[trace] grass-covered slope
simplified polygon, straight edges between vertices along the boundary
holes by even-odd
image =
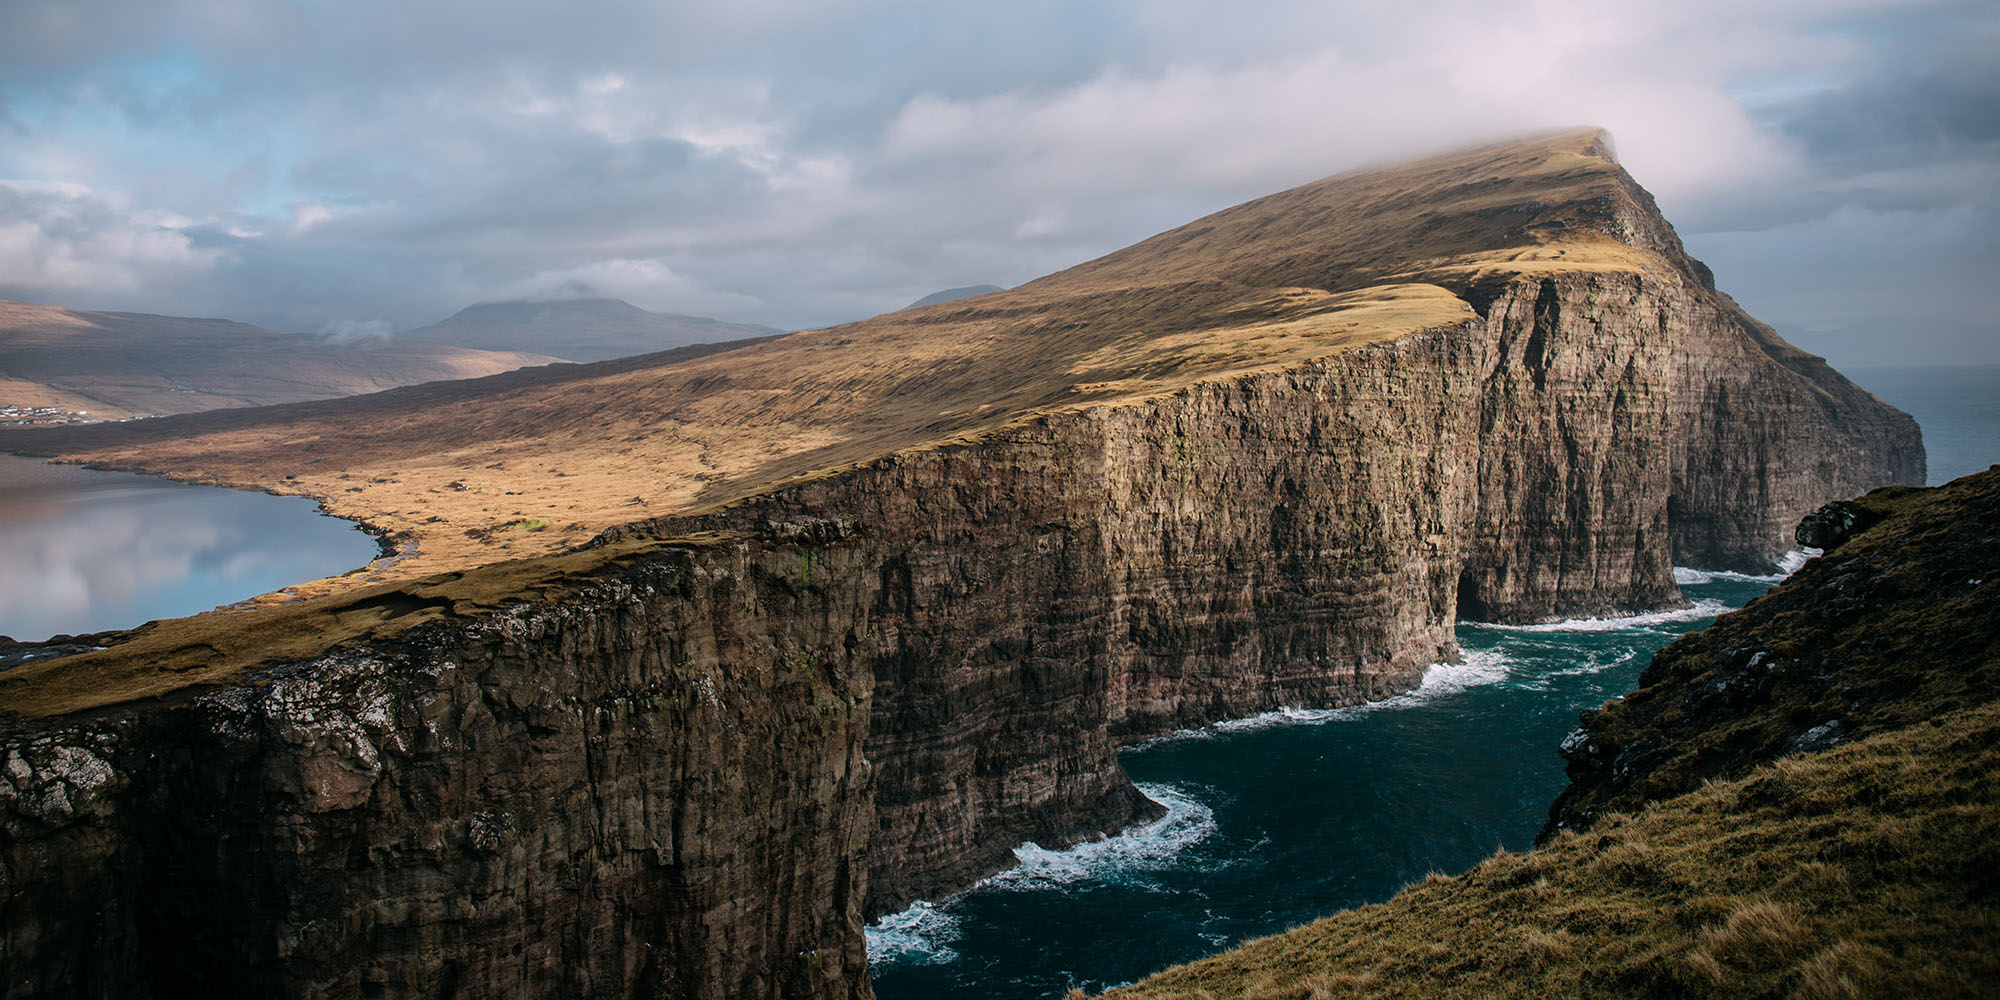
[[[2000,469],[1935,489],[1881,491],[1855,504],[1864,530],[1753,605],[1662,651],[1638,692],[1593,717],[1584,731],[1617,761],[1622,747],[1651,748],[1624,761],[1625,781],[1588,784],[1566,801],[1592,809],[1587,832],[1582,811],[1532,854],[1500,854],[1460,877],[1434,876],[1384,904],[1358,908],[1112,992],[1120,1000],[1204,998],[1713,996],[1838,998],[2000,996],[2000,656]]]
[[[1704,631],[1684,637],[1657,654],[1632,694],[1584,716],[1584,724],[1561,747],[1573,784],[1553,810],[1549,830],[1588,827],[1599,812],[1624,811],[1699,787],[1707,779],[1736,776],[1783,755],[1832,746],[2000,699],[2000,469],[1932,489],[1889,487],[1828,508],[1827,512],[1851,526],[1823,541],[1838,545],[1739,614],[1726,616]]]
[[[659,352],[695,344],[718,343],[777,335],[785,332],[773,328],[684,315],[654,313],[615,298],[581,298],[538,301],[509,301],[472,305],[437,323],[399,334],[397,338],[490,351],[527,351],[575,362],[588,362]]]
[[[260,411],[69,429],[42,436],[0,433],[0,447],[195,480],[309,494],[336,512],[417,542],[394,572],[409,577],[569,548],[614,525],[704,509],[896,453],[974,437],[1050,412],[1146,400],[1204,381],[1296,365],[1418,332],[1473,322],[1496,288],[1523,274],[1638,272],[1683,282],[1696,273],[1638,185],[1616,163],[1600,130],[1582,129],[1341,175],[1227,209],[1098,259],[1006,291],[703,353],[673,353],[451,387]],[[543,531],[498,530],[534,518],[549,522]]]

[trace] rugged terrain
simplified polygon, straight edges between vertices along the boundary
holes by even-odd
[[[654,313],[618,299],[589,297],[547,300],[522,300],[476,304],[434,324],[398,334],[399,339],[494,351],[530,352],[576,362],[590,362],[658,352],[693,345],[767,337],[783,332],[772,328],[683,315]]]
[[[789,837],[816,837],[787,886],[849,876],[841,907],[803,910],[756,897],[704,917],[718,961],[750,968],[803,940],[855,942],[859,917],[960,886],[1005,864],[1020,840],[1063,844],[1151,814],[1112,755],[1122,740],[1288,704],[1341,705],[1409,689],[1429,663],[1452,657],[1456,616],[1524,620],[1675,604],[1674,561],[1762,571],[1793,546],[1791,524],[1825,500],[1924,475],[1915,424],[1768,332],[1721,295],[1592,129],[1340,176],[1243,205],[1019,288],[826,330],[328,402],[0,437],[0,446],[207,481],[306,492],[388,534],[402,559],[247,610],[159,624],[107,642],[107,649],[0,672],[0,703],[20,716],[5,736],[23,763],[6,830],[16,885],[77,884],[82,898],[176,898],[180,880],[131,896],[63,838],[96,838],[102,851],[153,850],[137,790],[182,787],[197,756],[158,752],[191,740],[224,744],[246,794],[296,799],[298,774],[353,773],[367,795],[311,815],[264,804],[257,820],[288,832],[271,862],[325,875],[268,926],[362,926],[340,910],[401,864],[449,908],[463,870],[448,854],[377,849],[411,807],[466,831],[492,806],[482,787],[441,799],[415,779],[433,745],[408,743],[400,724],[326,743],[260,735],[304,725],[267,697],[283,678],[332,676],[343,657],[389,663],[413,701],[473,697],[496,718],[521,695],[522,673],[473,674],[459,694],[427,693],[495,623],[597,615],[591,594],[665,561],[694,559],[677,583],[636,594],[668,635],[553,626],[516,667],[559,687],[615,675],[621,715],[597,716],[598,688],[527,730],[588,736],[532,775],[553,790],[603,781],[597,740],[635,740],[694,763],[678,802],[790,774],[680,748],[681,704],[719,698],[736,730],[821,761],[822,715],[757,715],[778,667],[810,676],[841,656],[827,697],[866,703],[840,719],[865,731],[867,844],[763,814],[709,831],[760,852]],[[432,909],[384,909],[369,934],[385,983],[429,964],[495,969],[482,943],[542,933],[522,915],[442,940]],[[747,597],[725,626],[677,632],[730,570],[731,546],[752,546],[769,587],[846,609],[838,624],[799,626],[792,601]],[[484,849],[550,866],[603,862],[601,843],[487,824]],[[80,772],[108,826],[49,805],[75,749],[104,765]],[[439,748],[480,743],[488,722],[480,712],[425,724]],[[586,955],[536,959],[631,970],[613,945],[587,935]],[[246,697],[277,721],[245,726],[200,707]],[[334,969],[287,961],[290,988],[338,990]],[[833,811],[792,782],[771,807],[796,818]],[[657,836],[668,821],[611,787],[604,808],[640,810],[631,828]],[[26,968],[62,961],[39,929],[10,952]],[[759,986],[772,995],[851,995],[847,964],[808,991]],[[112,947],[136,947],[151,931],[114,922]],[[704,878],[744,879],[747,860],[723,857]],[[607,994],[658,981],[636,972],[603,980]],[[480,973],[478,996],[508,992],[503,973]],[[650,962],[691,964],[679,938]],[[253,875],[227,892],[284,892]],[[652,927],[669,928],[687,912],[662,906]],[[350,850],[339,870],[319,843]]]
[[[1933,489],[1885,489],[1827,512],[1846,524],[1836,532],[1801,531],[1835,547],[1756,602],[1659,652],[1635,692],[1591,714],[1562,747],[1575,782],[1554,808],[1544,844],[1529,855],[1500,854],[1460,877],[1434,876],[1381,905],[1359,908],[1111,992],[1119,1000],[1324,997],[1795,996],[1811,998],[1993,996],[2000,981],[2000,562],[2000,468]]]
[[[323,335],[279,333],[234,321],[77,310],[0,299],[0,406],[51,407],[103,419],[196,412],[228,407],[250,407],[352,395],[423,382],[475,378],[557,360],[540,354],[469,349],[375,338],[342,339]]]

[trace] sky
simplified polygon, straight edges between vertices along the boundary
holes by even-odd
[[[1728,292],[1799,345],[1843,364],[2000,362],[2000,332],[1988,299],[2000,265],[2000,5],[1986,0],[1629,0],[1404,0],[1398,3],[1151,0],[1019,0],[1009,4],[890,0],[680,0],[442,3],[414,0],[9,0],[0,7],[0,296],[70,306],[233,318],[287,331],[409,330],[479,301],[602,294],[656,309],[799,329],[867,317],[952,285],[1022,283],[1244,200],[1341,171],[1541,129],[1590,124],[1612,129],[1620,156]]]

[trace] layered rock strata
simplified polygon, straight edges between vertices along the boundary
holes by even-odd
[[[1412,689],[1429,664],[1453,659],[1456,617],[1519,621],[1648,609],[1681,601],[1671,575],[1676,550],[1716,553],[1715,566],[1766,567],[1789,547],[1784,538],[1672,516],[1676,482],[1719,493],[1706,477],[1754,466],[1774,510],[1798,509],[1885,476],[1922,476],[1913,423],[1835,375],[1823,385],[1773,363],[1740,356],[1778,412],[1750,411],[1747,424],[1707,411],[1695,421],[1679,388],[1743,328],[1699,283],[1668,274],[1563,274],[1516,281],[1499,290],[1482,317],[1294,368],[1201,384],[1141,403],[1027,419],[975,443],[904,453],[860,470],[778,491],[719,515],[639,524],[614,534],[744,528],[803,515],[836,513],[867,527],[875,551],[872,614],[881,642],[868,754],[877,776],[869,915],[952,891],[1006,865],[1022,840],[1059,846],[1153,813],[1135,794],[1112,753],[1120,743],[1285,706],[1351,704]],[[1820,459],[1821,440],[1874,459],[1855,468]],[[1756,437],[1754,458],[1687,460]],[[1742,510],[1743,521],[1765,523],[1766,510]]]
[[[1542,844],[1530,853],[1499,852],[1461,875],[1427,877],[1380,904],[1360,907],[1160,973],[1106,995],[1121,1000],[1194,1000],[1213,997],[1554,997],[1988,996],[2000,977],[2000,572],[2000,467],[1935,489],[1893,488],[1825,507],[1801,525],[1800,540],[1829,550],[1757,600],[1660,650],[1632,693],[1591,714],[1562,747],[1575,782],[1557,805]]]
[[[1157,733],[1288,705],[1344,705],[1411,689],[1429,664],[1451,658],[1457,617],[1520,621],[1677,603],[1673,563],[1763,569],[1791,545],[1781,530],[1821,502],[1893,479],[1922,480],[1915,424],[1745,319],[1686,256],[1635,183],[1611,167],[1614,192],[1581,212],[1623,243],[1424,262],[1409,275],[1460,319],[1320,357],[1229,372],[1135,399],[1034,410],[959,442],[900,448],[849,469],[766,488],[721,511],[641,522],[609,533],[623,543],[710,533],[748,541],[665,549],[569,598],[534,598],[499,616],[456,618],[259,675],[251,685],[67,720],[8,723],[0,848],[9,881],[7,975],[11,995],[170,993],[256,960],[250,992],[750,996],[862,996],[861,918],[956,889],[1003,866],[1021,840],[1063,845],[1154,814],[1116,762],[1116,746]],[[1334,289],[1350,278],[1286,256],[1266,283]]]
[[[0,897],[0,992],[9,997],[672,996],[676,997],[867,997],[859,908],[872,815],[863,743],[871,702],[867,591],[852,545],[820,547],[808,580],[795,547],[740,541],[668,550],[559,604],[531,604],[489,618],[418,627],[403,638],[273,670],[248,685],[88,717],[9,725],[0,740]]]

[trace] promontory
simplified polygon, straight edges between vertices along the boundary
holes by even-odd
[[[8,996],[105,995],[868,997],[862,920],[995,872],[1022,840],[1064,845],[1155,814],[1113,755],[1121,742],[1282,705],[1345,705],[1410,689],[1429,664],[1453,658],[1456,619],[1527,621],[1678,605],[1673,565],[1768,572],[1793,547],[1792,526],[1824,502],[1924,476],[1917,425],[1745,314],[1692,258],[1598,130],[1584,128],[1338,176],[1249,202],[1023,286],[821,330],[308,403],[0,436],[0,448],[201,482],[306,494],[378,531],[393,552],[367,569],[233,609],[103,637],[103,649],[0,672],[1,971]]]

